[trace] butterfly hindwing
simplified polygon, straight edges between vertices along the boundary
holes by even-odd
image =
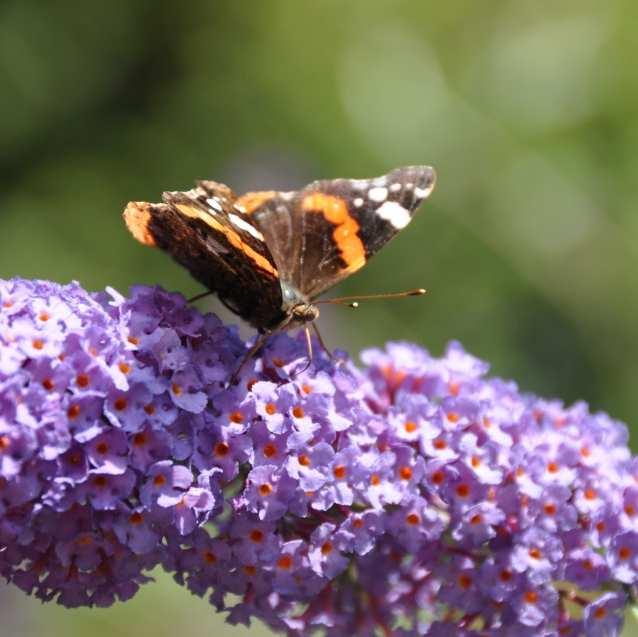
[[[282,320],[282,294],[277,267],[261,232],[248,217],[233,207],[236,196],[227,186],[208,181],[199,183],[197,187],[187,192],[164,192],[164,203],[130,202],[123,214],[133,236],[143,243],[156,246],[167,252],[190,272],[193,277],[219,296],[220,300],[234,312],[255,326],[264,328],[273,326]]]

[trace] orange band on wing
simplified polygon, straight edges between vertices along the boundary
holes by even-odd
[[[231,228],[221,224],[211,215],[194,206],[190,206],[183,204],[174,204],[179,211],[187,217],[200,219],[215,230],[223,234],[227,239],[231,245],[243,253],[250,259],[260,268],[278,278],[278,272],[268,260],[261,254],[256,251],[249,245],[241,239],[238,233]]]
[[[255,192],[249,192],[244,194],[235,201],[235,206],[241,211],[250,214],[259,208],[266,202],[271,199],[276,195],[276,191],[259,191]]]
[[[123,214],[127,226],[134,238],[143,244],[151,246],[155,246],[156,242],[149,228],[151,216],[151,204],[144,202],[129,202]]]
[[[351,273],[365,265],[365,248],[358,235],[359,225],[354,217],[349,214],[346,202],[341,198],[320,193],[314,193],[306,196],[302,201],[302,210],[306,212],[314,211],[322,213],[326,220],[336,226],[333,233],[333,237],[337,245],[341,257],[346,264],[346,270]]]

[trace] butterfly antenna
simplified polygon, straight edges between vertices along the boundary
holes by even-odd
[[[331,299],[321,300],[314,303],[315,305],[322,304],[333,304],[346,305],[356,310],[359,304],[358,301],[370,300],[403,298],[413,296],[420,296],[426,294],[427,290],[423,288],[417,288],[395,293],[386,293],[367,295],[360,295],[337,297]]]
[[[187,301],[189,304],[197,301],[201,299],[214,294],[215,293],[211,291],[208,291],[201,293],[190,298]]]

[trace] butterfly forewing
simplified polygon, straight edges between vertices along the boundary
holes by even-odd
[[[127,225],[135,237],[143,243],[156,246],[167,252],[209,290],[216,292],[222,302],[234,312],[257,327],[268,327],[277,325],[283,318],[281,286],[277,267],[261,233],[247,217],[233,207],[235,196],[228,187],[213,182],[200,182],[198,187],[187,192],[168,192],[163,195],[164,203],[130,202],[124,214]]]
[[[380,177],[366,180],[338,179],[313,182],[301,191],[290,193],[249,193],[238,199],[237,204],[252,219],[262,232],[278,267],[282,280],[291,285],[306,298],[312,299],[365,265],[369,258],[406,226],[423,200],[429,195],[434,185],[435,174],[432,168],[425,166],[402,167]]]

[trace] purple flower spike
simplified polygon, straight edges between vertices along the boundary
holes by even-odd
[[[17,279],[0,283],[0,574],[27,593],[68,606],[104,606],[132,597],[159,564],[196,595],[205,596],[234,623],[258,619],[291,637],[319,633],[327,637],[449,635],[620,635],[624,607],[632,600],[638,581],[638,460],[628,452],[626,427],[603,414],[590,414],[583,402],[571,407],[521,393],[514,383],[488,377],[488,366],[453,343],[440,359],[407,342],[363,353],[364,371],[343,357],[336,364],[315,348],[315,358],[306,370],[305,340],[277,334],[243,370],[236,384],[230,382],[249,345],[214,315],[202,315],[181,297],[156,288],[136,287],[128,299],[112,291],[91,295],[78,286]]]

